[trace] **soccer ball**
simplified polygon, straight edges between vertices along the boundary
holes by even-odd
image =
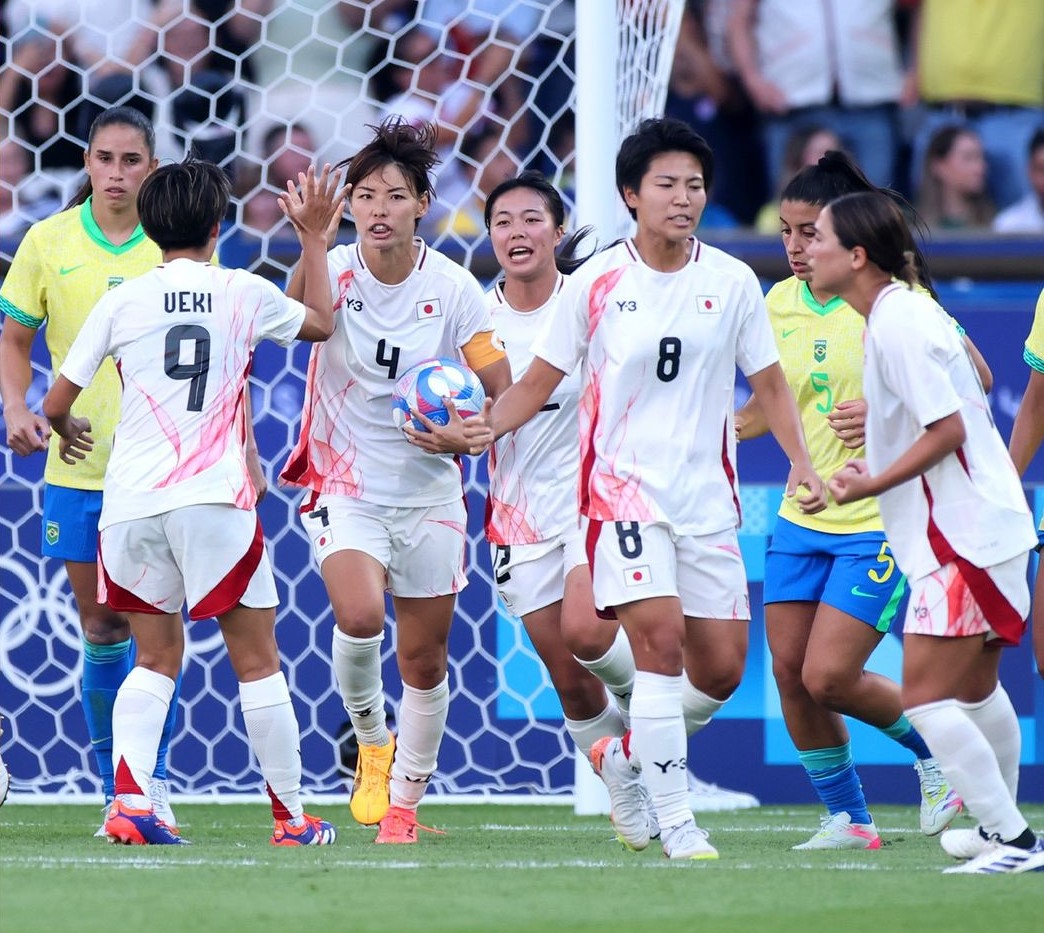
[[[414,421],[411,411],[419,412],[438,425],[446,425],[450,418],[443,402],[444,397],[451,399],[461,417],[465,418],[480,411],[485,400],[485,391],[477,375],[463,363],[445,358],[435,358],[418,363],[399,378],[394,387],[392,414],[395,425],[401,429],[409,425],[422,432],[428,431],[419,421]]]

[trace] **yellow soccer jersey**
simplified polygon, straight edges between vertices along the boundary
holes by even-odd
[[[864,318],[838,297],[821,306],[814,298],[808,285],[794,276],[775,285],[765,297],[784,372],[797,400],[807,443],[815,470],[826,481],[850,459],[863,456],[864,451],[846,449],[830,427],[826,417],[838,402],[862,398]],[[815,515],[806,515],[790,500],[784,498],[778,514],[795,524],[815,530],[836,533],[850,533],[882,530],[883,526],[875,498],[840,506],[831,502],[825,510]]]
[[[1042,290],[1037,302],[1030,334],[1027,338],[1024,351],[1024,361],[1032,368],[1044,374],[1044,290]],[[1044,531],[1044,515],[1042,515],[1039,526],[1040,530]]]
[[[94,305],[108,290],[155,267],[163,260],[159,248],[146,237],[140,225],[128,242],[114,247],[93,219],[89,199],[84,205],[68,210],[35,224],[24,236],[0,291],[0,310],[5,316],[34,329],[46,323],[45,335],[54,373],[60,368],[73,341]],[[112,359],[108,358],[73,407],[73,414],[90,419],[95,445],[88,457],[74,466],[62,462],[58,455],[58,434],[52,435],[44,477],[51,484],[80,489],[101,490],[120,408],[121,383]]]

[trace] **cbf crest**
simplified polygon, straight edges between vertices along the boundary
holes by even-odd
[[[814,340],[813,349],[813,355],[816,362],[821,363],[825,360],[827,353],[827,341],[824,339]]]

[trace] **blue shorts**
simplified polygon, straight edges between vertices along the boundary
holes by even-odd
[[[811,530],[781,518],[777,521],[766,555],[764,591],[764,602],[823,602],[862,621],[883,633],[888,631],[893,621],[904,617],[909,589],[892,556],[883,532],[868,532],[837,534]]]
[[[43,556],[72,561],[91,563],[96,562],[98,554],[98,525],[102,503],[102,491],[74,489],[45,483],[43,491],[43,513],[41,547]]]

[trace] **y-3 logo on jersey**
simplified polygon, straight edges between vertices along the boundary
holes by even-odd
[[[344,299],[343,306],[347,312],[352,312],[361,313],[363,309],[363,302],[358,299]]]
[[[615,302],[620,312],[636,312],[638,309],[638,303],[634,300],[624,300]]]
[[[822,362],[825,360],[827,353],[827,341],[824,339],[818,339],[814,341],[813,348],[813,355],[816,362]]]

